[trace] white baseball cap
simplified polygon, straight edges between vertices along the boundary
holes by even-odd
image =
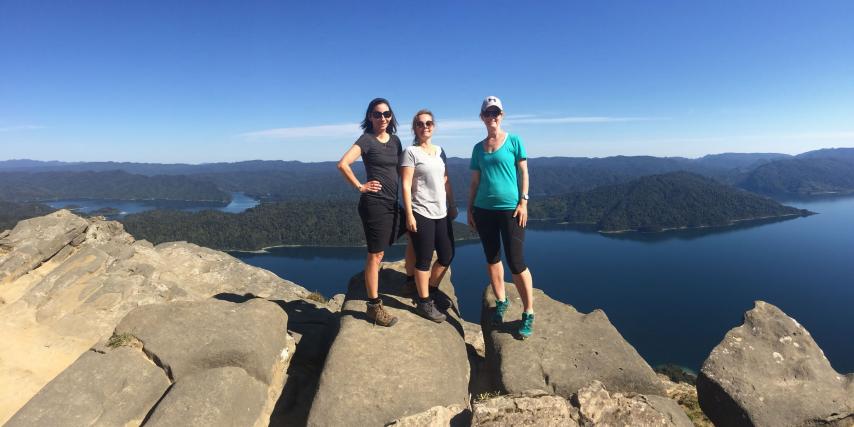
[[[503,111],[503,106],[501,101],[498,97],[492,96],[488,96],[483,100],[481,108],[481,112],[483,112],[490,107],[494,106],[498,108],[499,110]]]

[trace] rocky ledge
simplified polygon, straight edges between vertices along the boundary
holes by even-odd
[[[716,425],[799,426],[821,425],[854,426],[854,379],[835,372],[805,329],[774,306],[760,301],[711,353],[695,385],[660,379],[600,310],[583,314],[536,289],[538,325],[534,337],[522,342],[513,337],[522,306],[511,284],[507,288],[512,304],[505,324],[494,328],[489,321],[495,297],[485,288],[481,326],[461,320],[450,275],[440,284],[440,302],[449,320],[438,325],[415,315],[413,301],[398,292],[404,280],[402,262],[384,263],[379,282],[385,305],[400,321],[393,328],[376,327],[366,320],[362,273],[353,276],[345,293],[325,301],[293,283],[222,253],[180,241],[155,246],[128,235],[119,223],[60,212],[25,221],[0,234],[0,410],[0,423],[12,426],[58,425],[81,426],[187,425],[192,426],[387,426],[594,426],[631,425],[680,426],[707,425],[695,401]]]

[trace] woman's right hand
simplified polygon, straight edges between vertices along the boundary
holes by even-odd
[[[407,216],[406,222],[407,228],[408,230],[413,233],[417,233],[417,224],[414,215],[410,214],[408,215]]]
[[[360,193],[374,192],[375,193],[381,191],[382,187],[381,183],[377,180],[373,180],[365,183],[359,189]]]
[[[468,224],[473,231],[476,231],[476,226],[472,211],[472,210],[471,206],[467,211],[467,220]]]

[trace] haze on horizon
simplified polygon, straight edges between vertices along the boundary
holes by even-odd
[[[604,157],[618,154],[692,157],[727,152],[771,152],[795,154],[820,148],[854,146],[854,3],[836,0],[817,3],[739,2],[611,2],[605,3],[543,2],[534,7],[513,2],[401,4],[391,2],[376,10],[351,2],[273,4],[266,2],[156,2],[134,3],[57,1],[50,4],[18,1],[0,2],[0,159],[182,163],[230,162],[255,159],[316,161],[337,160],[360,133],[357,125],[369,100],[380,95],[392,101],[404,143],[411,140],[408,123],[416,109],[432,108],[438,123],[436,141],[453,156],[466,157],[483,132],[477,117],[480,100],[487,95],[501,96],[507,109],[506,128],[524,138],[531,156]]]

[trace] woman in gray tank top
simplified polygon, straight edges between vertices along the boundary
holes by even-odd
[[[420,110],[414,117],[412,127],[415,138],[414,144],[406,148],[401,156],[401,181],[407,229],[415,251],[415,283],[418,295],[416,309],[421,316],[436,322],[443,322],[447,317],[438,310],[431,294],[437,294],[439,284],[448,269],[454,255],[454,241],[451,223],[457,214],[450,183],[448,179],[445,155],[441,147],[432,144],[432,137],[435,126],[433,114],[428,110]],[[438,253],[436,262],[430,265],[434,250]]]

